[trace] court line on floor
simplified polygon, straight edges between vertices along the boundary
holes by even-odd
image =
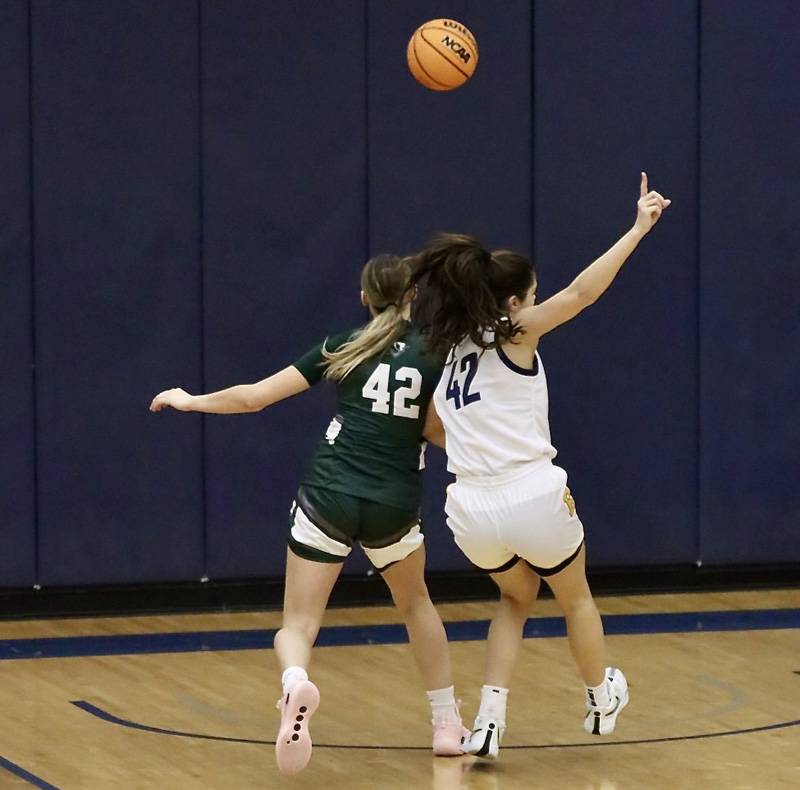
[[[0,640],[0,660],[7,660],[124,655],[271,649],[276,629],[246,629],[241,630],[36,638]],[[793,629],[800,628],[800,609],[766,609],[761,610],[687,612],[604,615],[603,621],[606,634],[611,635]],[[316,646],[349,646],[404,643],[408,641],[405,627],[401,624],[377,624],[361,626],[328,626],[320,630]],[[472,641],[485,639],[488,629],[488,620],[445,622],[449,641]],[[527,638],[562,637],[566,635],[563,617],[529,618],[523,635]]]
[[[22,779],[41,790],[58,790],[60,789],[29,772],[12,762],[0,756],[0,767]]]
[[[757,733],[793,727],[800,725],[800,719],[743,729],[681,736],[669,736],[657,738],[615,741],[607,740],[579,743],[514,745],[504,746],[503,749],[526,749],[531,750],[633,745],[637,745],[696,740]],[[170,736],[206,740],[272,746],[274,741],[199,734],[145,725],[116,716],[84,700],[73,700],[72,704],[87,713],[109,723],[137,730]],[[324,744],[314,743],[315,748],[354,750],[430,751],[430,746],[397,746],[334,744]]]

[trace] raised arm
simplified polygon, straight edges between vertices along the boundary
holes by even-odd
[[[150,404],[150,411],[156,412],[168,407],[181,411],[193,411],[220,414],[247,413],[259,411],[279,401],[307,390],[310,384],[295,366],[289,366],[277,373],[256,383],[234,386],[226,389],[203,395],[192,395],[179,388],[167,390],[157,395]]]
[[[520,338],[522,342],[535,344],[541,336],[578,315],[583,310],[597,300],[609,287],[625,262],[636,248],[641,240],[654,226],[671,202],[654,191],[648,191],[647,175],[641,173],[640,197],[637,204],[637,216],[634,226],[626,233],[606,252],[580,273],[569,286],[540,304],[521,309],[514,319],[527,333]]]

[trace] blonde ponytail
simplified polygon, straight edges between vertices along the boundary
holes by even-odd
[[[398,306],[391,304],[373,318],[368,324],[357,331],[354,336],[335,351],[331,352],[323,344],[322,353],[327,362],[325,377],[337,381],[341,381],[358,366],[368,359],[381,354],[393,345],[407,330],[407,322],[402,311]]]
[[[373,314],[372,320],[358,331],[345,343],[334,351],[329,351],[324,343],[322,353],[326,361],[325,377],[340,382],[363,362],[384,352],[403,336],[407,329],[407,320],[404,313],[410,299],[411,263],[408,259],[386,254],[375,256],[366,263],[361,274],[361,286],[363,295]]]

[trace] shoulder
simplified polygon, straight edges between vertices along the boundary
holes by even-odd
[[[326,336],[322,344],[329,353],[337,350],[346,343],[352,339],[354,335],[358,333],[359,328],[351,328]]]
[[[294,366],[306,379],[310,384],[314,384],[323,377],[326,360],[323,350],[329,353],[337,350],[350,339],[356,330],[350,329],[327,337],[308,350],[294,362]]]

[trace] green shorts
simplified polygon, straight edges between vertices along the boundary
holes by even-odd
[[[354,542],[359,542],[370,562],[379,570],[384,570],[390,565],[405,558],[422,545],[423,541],[418,510],[404,510],[319,487],[301,486],[291,511],[289,546],[294,553],[305,559],[321,562],[343,562],[350,553]]]

